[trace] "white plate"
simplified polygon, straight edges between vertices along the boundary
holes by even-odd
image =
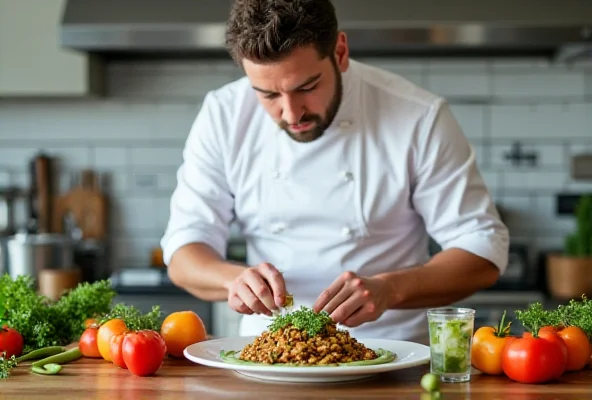
[[[196,363],[213,367],[233,370],[245,376],[264,380],[290,382],[339,382],[365,379],[380,373],[408,368],[428,363],[430,359],[430,350],[428,346],[412,342],[381,339],[358,339],[359,342],[374,350],[381,348],[395,353],[397,357],[394,361],[388,363],[375,365],[338,367],[333,366],[321,367],[281,367],[269,365],[244,365],[227,363],[221,360],[219,355],[221,350],[227,351],[231,350],[240,351],[245,346],[253,341],[255,336],[247,337],[224,338],[204,341],[189,346],[183,351],[186,358]]]

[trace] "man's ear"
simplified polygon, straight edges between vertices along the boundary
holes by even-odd
[[[339,32],[338,35],[336,44],[335,49],[335,58],[340,71],[343,72],[347,71],[349,64],[349,49],[347,41],[347,37],[345,32]]]

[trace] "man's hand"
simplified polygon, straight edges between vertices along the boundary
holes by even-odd
[[[271,316],[273,311],[278,309],[284,304],[286,292],[285,282],[282,274],[272,265],[268,263],[263,263],[254,267],[246,268],[228,287],[228,304],[234,310],[240,313],[250,315],[254,313]]]
[[[349,327],[354,327],[378,319],[387,308],[388,301],[391,289],[388,283],[384,280],[380,278],[368,278],[360,277],[352,272],[345,272],[338,277],[327,289],[323,291],[313,306],[313,308],[317,313],[323,310],[329,313],[334,321]]]

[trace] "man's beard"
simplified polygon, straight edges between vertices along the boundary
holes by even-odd
[[[327,110],[325,119],[321,116],[317,114],[304,114],[298,123],[303,124],[311,122],[315,125],[313,129],[296,133],[289,131],[289,124],[283,120],[280,123],[280,127],[287,133],[289,137],[298,142],[304,143],[307,142],[311,142],[321,137],[329,126],[331,125],[339,109],[342,99],[343,91],[341,74],[338,68],[336,60],[332,58],[331,62],[333,66],[335,74],[335,93]]]

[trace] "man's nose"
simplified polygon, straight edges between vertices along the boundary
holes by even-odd
[[[283,106],[282,113],[282,119],[289,124],[295,124],[299,122],[301,118],[304,113],[304,107],[302,103],[297,99],[286,96]]]

